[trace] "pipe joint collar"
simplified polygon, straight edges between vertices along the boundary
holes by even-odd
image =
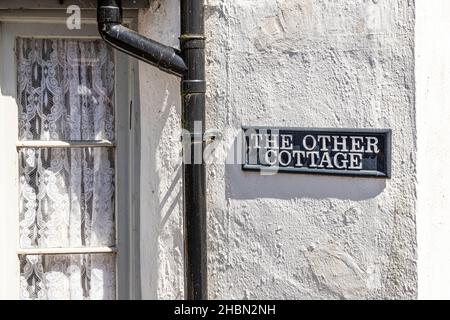
[[[122,22],[122,12],[121,8],[110,6],[103,6],[98,8],[97,15],[97,19],[99,23],[114,23],[121,24]]]
[[[183,80],[182,83],[182,94],[185,95],[199,93],[199,94],[204,93],[206,93],[206,81],[204,80]]]

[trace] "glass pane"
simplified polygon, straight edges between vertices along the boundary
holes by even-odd
[[[19,150],[20,190],[19,216],[20,220],[20,244],[22,248],[30,248],[102,246],[111,246],[115,244],[114,199],[114,150],[110,148],[76,148],[72,149],[58,148],[41,149],[37,148],[27,148]]]
[[[20,261],[20,291],[22,299],[36,299],[40,300],[53,299],[63,300],[68,299],[82,300],[87,299],[94,300],[115,299],[115,255],[107,254],[78,254],[74,255],[50,255],[46,256],[38,255],[21,256]]]
[[[114,139],[114,61],[112,49],[100,40],[47,39],[20,38],[16,39],[16,48],[18,68],[17,82],[17,100],[19,108],[19,140],[89,140]]]

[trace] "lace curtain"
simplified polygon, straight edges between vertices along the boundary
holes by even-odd
[[[16,45],[18,70],[17,77],[17,99],[19,111],[19,140],[114,140],[114,62],[112,50],[99,40],[42,39],[17,38]],[[20,188],[19,218],[20,224],[20,248],[91,247],[115,245],[114,210],[114,150],[109,148],[24,148],[19,150]],[[23,299],[113,299],[115,295],[115,260],[113,255],[103,254],[71,254],[67,255],[29,255],[20,257],[21,295]]]

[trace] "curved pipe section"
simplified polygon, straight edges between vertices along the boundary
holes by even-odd
[[[187,66],[177,50],[169,46],[164,45],[153,40],[149,39],[122,25],[122,9],[120,0],[98,0],[97,16],[99,33],[106,42],[115,48],[138,59],[150,64],[166,72],[182,77],[187,70]]]
[[[119,50],[133,56],[162,70],[182,77],[181,85],[182,101],[182,127],[192,133],[191,142],[187,148],[192,156],[196,154],[196,142],[200,142],[203,155],[204,140],[195,141],[197,124],[202,123],[200,135],[204,137],[205,119],[205,94],[206,90],[205,71],[204,1],[205,0],[180,0],[181,30],[180,42],[181,52],[173,48],[147,38],[129,29],[122,25],[122,9],[120,0],[98,0],[97,18],[99,31],[103,39],[109,44]],[[197,163],[195,158],[183,163],[184,212],[185,280],[185,289],[186,298],[190,300],[208,300],[207,286],[207,238],[206,169],[204,161]]]

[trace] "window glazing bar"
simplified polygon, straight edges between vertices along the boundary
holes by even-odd
[[[77,254],[84,254],[113,253],[117,253],[117,247],[81,247],[79,248],[35,248],[19,249],[17,252],[18,255],[56,255]]]
[[[115,142],[107,140],[87,140],[83,141],[79,140],[55,141],[39,141],[19,141],[15,144],[17,148],[70,148],[99,147],[105,147],[112,148],[116,146]]]

